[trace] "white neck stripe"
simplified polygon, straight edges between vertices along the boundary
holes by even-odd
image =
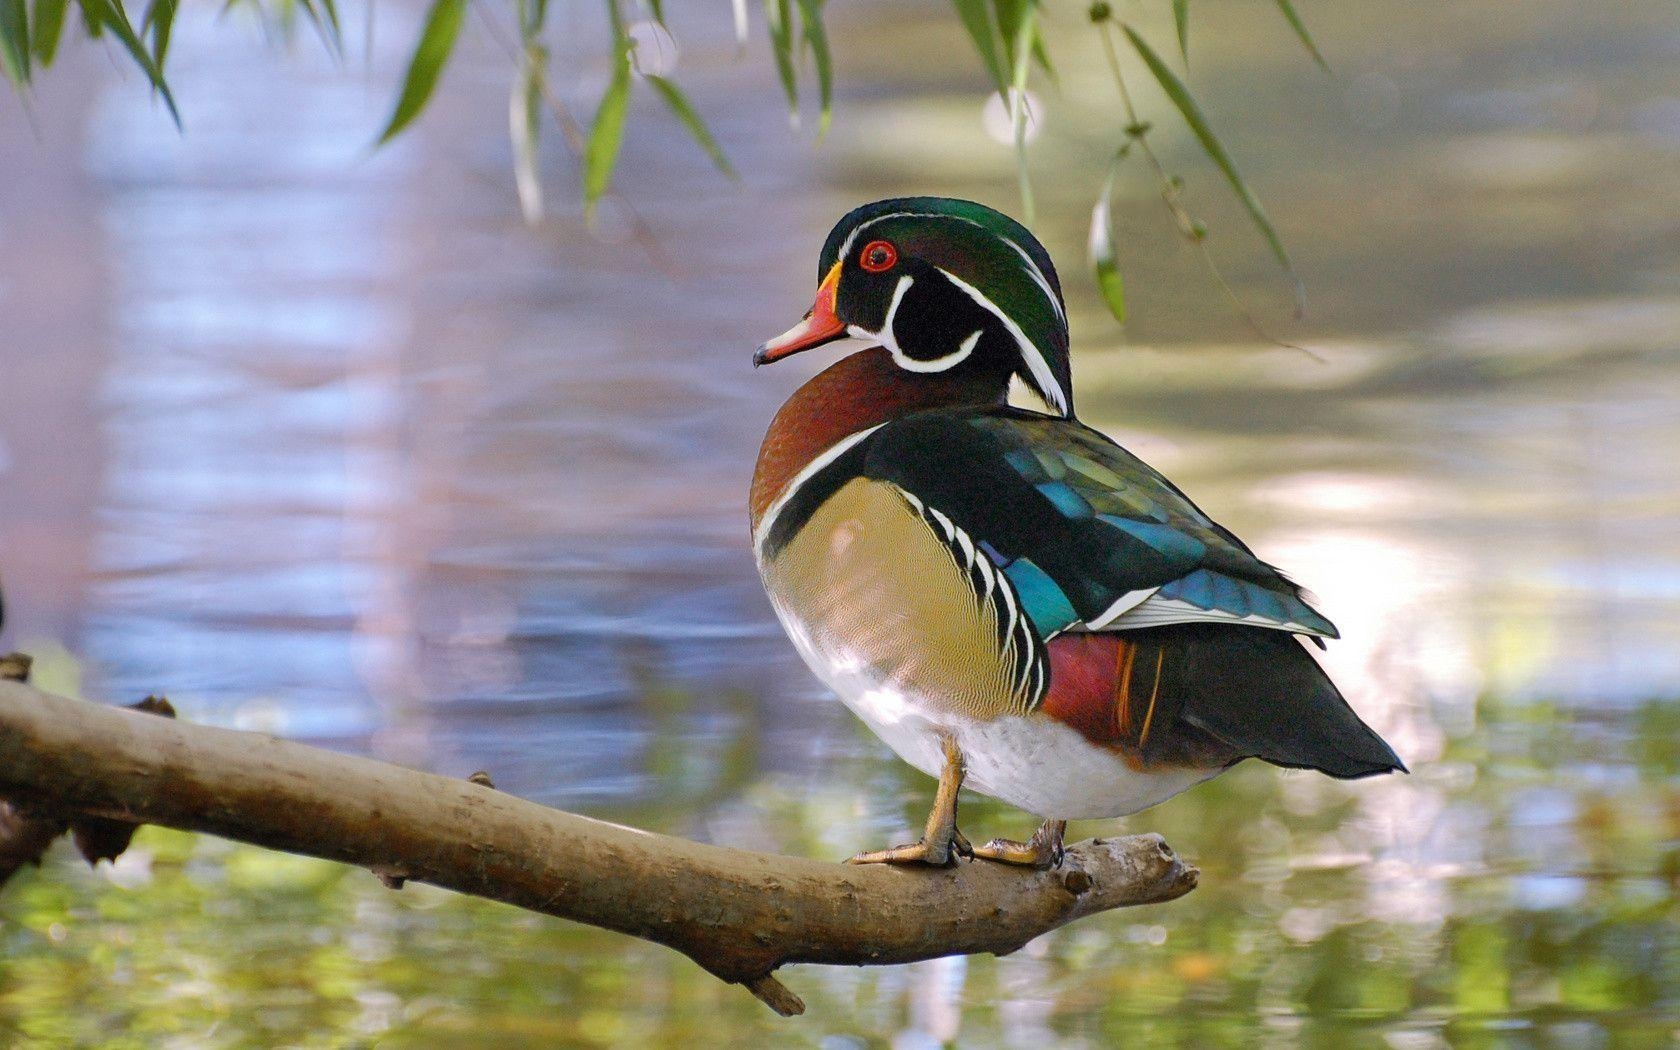
[[[1012,318],[993,303],[979,290],[943,268],[936,268],[957,287],[969,295],[972,299],[999,319],[1015,340],[1035,382],[1053,409],[1065,416],[1068,412],[1068,399],[1043,354]]]
[[[971,355],[983,333],[984,329],[976,331],[964,340],[956,351],[938,358],[927,360],[912,358],[904,354],[895,348],[889,348],[897,365],[908,371],[920,373],[932,373],[945,371],[959,364]]]
[[[859,224],[849,233],[838,254],[837,260],[842,262],[848,258],[859,235],[864,229],[879,222],[895,218],[941,217],[941,213],[925,212],[913,212],[908,211],[890,213],[875,217]],[[948,216],[952,218],[962,218],[957,216]]]
[[[881,423],[850,435],[835,444],[817,456],[796,474],[783,491],[772,503],[761,519],[753,537],[754,554],[762,561],[764,543],[781,511],[803,485],[851,448],[887,424]]]
[[[906,212],[889,213],[867,220],[857,226],[849,233],[838,254],[837,261],[843,261],[848,258],[859,235],[865,228],[889,219],[900,218],[943,218],[967,223],[999,237],[1019,254],[1031,278],[1041,289],[1062,323],[1066,325],[1066,316],[1060,298],[1052,288],[1042,270],[1027,251],[1010,236],[995,233],[978,221],[967,217],[937,212]]]

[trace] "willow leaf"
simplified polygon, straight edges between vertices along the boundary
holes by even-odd
[[[78,1],[78,9],[85,35],[91,40],[98,40],[102,38],[103,32],[103,25],[95,15],[91,14],[88,7]]]
[[[830,124],[832,112],[833,67],[831,53],[822,17],[822,0],[797,0],[800,13],[802,38],[811,49],[818,81],[820,110],[818,137],[825,134]]]
[[[1000,35],[1003,42],[1003,59],[1006,72],[1011,72],[1015,69],[1020,44],[1028,38],[1023,29],[1034,8],[1033,0],[993,0],[993,7]]]
[[[341,56],[343,51],[341,26],[335,0],[295,0],[296,5],[302,9],[332,52]]]
[[[466,0],[435,0],[431,8],[412,56],[398,100],[389,121],[378,139],[379,145],[388,142],[410,124],[425,107],[454,48],[466,9]]]
[[[1302,286],[1279,236],[1259,201],[1244,181],[1229,153],[1217,137],[1188,89],[1147,42],[1129,26],[1123,26],[1125,34],[1169,99],[1179,111],[1209,157],[1219,168],[1293,285],[1297,311],[1301,308],[1304,297]]]
[[[509,131],[514,157],[515,182],[522,213],[527,223],[534,225],[542,219],[544,205],[537,150],[539,137],[542,96],[548,61],[547,51],[539,45],[531,44],[522,51],[509,98]]]
[[[654,87],[665,103],[684,125],[690,135],[707,154],[719,171],[732,180],[738,180],[738,174],[700,115],[676,83],[662,76],[648,75],[643,78]]]
[[[547,0],[517,0],[517,17],[521,40],[526,45],[536,44],[546,22]],[[663,13],[659,6],[655,5],[655,18],[663,25]]]
[[[1181,56],[1187,67],[1188,63],[1189,0],[1173,0],[1173,12],[1177,38],[1180,46]]]
[[[325,13],[327,24],[330,28],[335,47],[342,49],[342,30],[336,0],[319,0],[321,7]]]
[[[37,62],[44,67],[53,61],[61,38],[69,0],[36,0],[33,12],[31,49]]]
[[[154,62],[160,71],[164,68],[172,35],[173,23],[178,10],[177,0],[152,0],[143,16],[141,29],[143,33],[149,34],[152,40],[152,54]]]
[[[24,0],[0,0],[0,67],[15,87],[21,88],[29,83],[31,74],[31,54],[28,9]]]
[[[798,92],[793,50],[793,39],[790,23],[791,13],[789,0],[763,0],[767,26],[777,71],[788,103],[791,120],[796,124],[798,120]]]
[[[1044,38],[1041,25],[1035,23],[1032,36],[1031,50],[1034,62],[1041,68],[1053,86],[1058,86],[1058,77],[1050,58],[1046,42]]]
[[[631,89],[630,43],[624,38],[622,27],[615,22],[614,63],[613,75],[598,107],[590,130],[584,153],[583,188],[586,211],[591,212],[610,184],[622,142]]]
[[[107,29],[113,34],[145,74],[166,105],[177,128],[181,126],[179,112],[170,90],[160,69],[134,29],[120,0],[76,0],[92,36],[97,36]]]
[[[1276,0],[1277,7],[1296,34],[1314,61],[1328,73],[1329,67],[1295,8],[1291,0]]]
[[[1036,30],[1036,4],[1024,3],[1020,21],[1015,28],[1015,35],[1011,50],[1013,65],[1011,85],[1005,100],[1010,104],[1014,130],[1014,143],[1017,162],[1019,188],[1025,220],[1029,223],[1033,221],[1035,210],[1026,150],[1026,130],[1029,117],[1029,102],[1026,88],[1031,66],[1031,39]],[[1000,26],[1004,22],[1000,13]]]
[[[1117,322],[1124,323],[1126,315],[1123,281],[1118,267],[1117,252],[1113,235],[1111,205],[1115,175],[1112,169],[1092,210],[1089,238],[1089,252],[1100,293],[1111,314]]]
[[[952,0],[959,17],[987,71],[1001,94],[1007,90],[1008,76],[1000,58],[996,36],[997,32],[989,3],[985,0]]]

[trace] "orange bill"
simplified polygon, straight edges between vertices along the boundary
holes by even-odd
[[[758,348],[753,359],[755,366],[773,362],[802,351],[813,348],[845,336],[847,326],[836,316],[835,300],[842,266],[837,261],[819,287],[814,305],[801,322]]]

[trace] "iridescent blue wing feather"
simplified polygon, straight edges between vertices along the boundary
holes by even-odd
[[[1233,622],[1335,638],[1335,627],[1309,605],[1300,588],[1207,516],[1167,479],[1106,437],[1076,421],[1010,409],[979,409],[968,412],[939,411],[910,415],[881,428],[861,450],[861,474],[896,485],[947,516],[974,539],[1009,579],[1042,637],[1066,630],[1120,630],[1197,621]]]

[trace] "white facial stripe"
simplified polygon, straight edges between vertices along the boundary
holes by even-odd
[[[1010,238],[1006,236],[1002,237],[1020,256],[1027,269],[1028,274],[1040,288],[1051,305],[1059,320],[1065,325],[1067,320],[1059,297],[1055,294],[1043,272],[1023,247]]]
[[[896,218],[927,218],[940,217],[939,213],[903,212],[896,212],[879,216],[859,224],[849,233],[838,254],[837,261],[843,261],[849,258],[853,247],[860,233],[868,227],[880,222]]]
[[[859,224],[849,233],[838,254],[838,261],[847,259],[861,232],[868,227],[880,222],[897,218],[940,218],[963,222],[991,233],[989,229],[977,221],[966,217],[936,212],[907,212],[890,213],[876,217]],[[1023,247],[1006,235],[998,235],[1019,254],[1030,277],[1042,290],[1060,320],[1066,324],[1065,312],[1059,296],[1053,290],[1042,270]]]
[[[936,268],[957,287],[969,295],[972,299],[999,319],[1014,339],[1035,381],[1049,403],[1059,413],[1065,415],[1068,410],[1068,399],[1040,350],[1025,334],[1017,323],[976,288],[942,268]]]
[[[886,424],[882,423],[858,432],[843,439],[816,457],[794,476],[786,488],[773,502],[765,513],[754,533],[753,542],[755,554],[762,558],[763,545],[780,513],[786,504],[805,483],[855,445]]]

